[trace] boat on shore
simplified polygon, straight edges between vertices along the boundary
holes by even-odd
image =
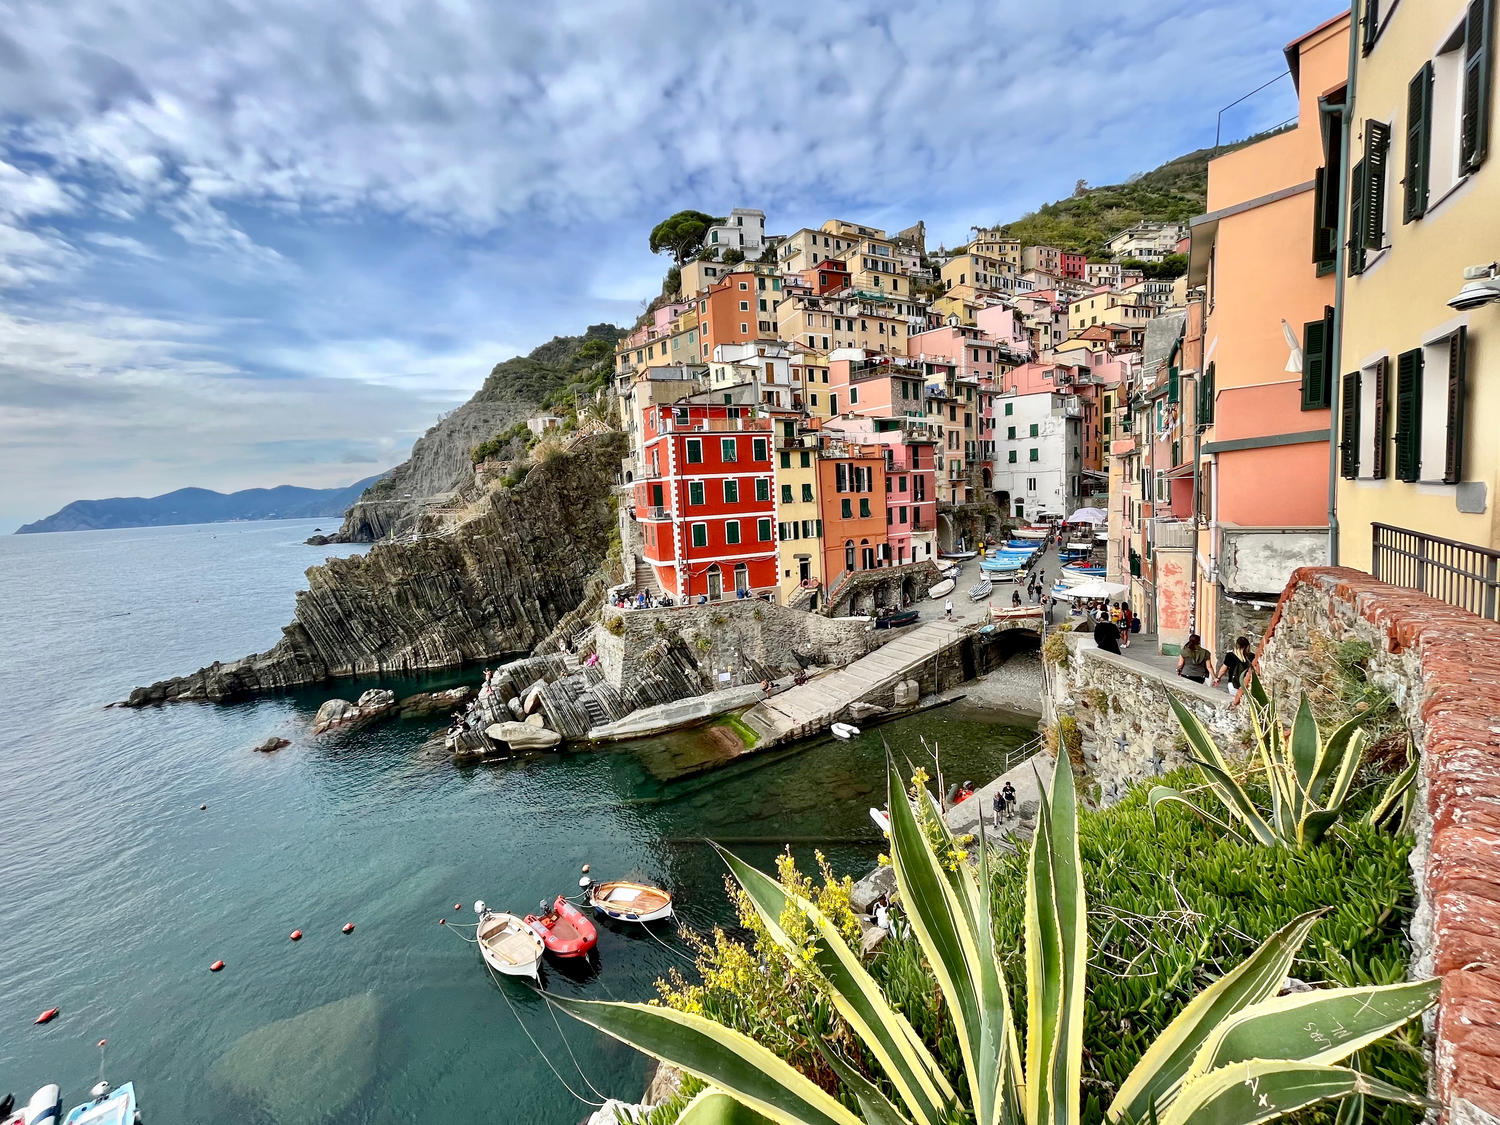
[[[672,895],[666,891],[649,885],[626,881],[615,881],[599,884],[589,884],[588,901],[595,910],[613,920],[643,923],[672,917]]]
[[[887,612],[877,616],[874,625],[875,629],[893,629],[916,623],[919,615],[917,609],[902,609]]]
[[[988,579],[983,579],[968,589],[968,596],[971,601],[977,602],[982,600],[991,595],[993,591],[994,585],[992,581]]]
[[[63,1120],[63,1125],[135,1125],[140,1121],[133,1084],[129,1082],[114,1090],[108,1082],[101,1081],[90,1091],[91,1101],[72,1109]],[[39,1125],[43,1125],[44,1119],[35,1119]]]
[[[1046,540],[1051,534],[1051,529],[1031,528],[1016,528],[1010,533],[1013,538],[1038,541]]]
[[[932,587],[931,587],[928,595],[930,599],[940,599],[952,592],[955,586],[955,581],[951,578],[946,578]]]
[[[541,915],[527,915],[523,921],[541,941],[547,952],[559,957],[572,958],[587,956],[597,943],[597,932],[594,926],[571,901],[559,894],[548,909]]]
[[[476,934],[482,958],[489,967],[504,975],[537,977],[544,950],[544,942],[521,918],[505,912],[489,911],[482,900],[473,905],[480,919]]]
[[[939,557],[943,559],[962,561],[967,561],[977,557],[978,552],[973,550],[965,550],[963,551],[939,551]]]

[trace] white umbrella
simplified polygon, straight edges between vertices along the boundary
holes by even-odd
[[[1082,523],[1099,524],[1108,522],[1108,514],[1104,510],[1094,507],[1085,507],[1075,510],[1067,519],[1068,523]]]
[[[1071,599],[1089,599],[1108,598],[1128,590],[1127,585],[1099,580],[1092,580],[1063,590],[1053,590],[1054,596]]]

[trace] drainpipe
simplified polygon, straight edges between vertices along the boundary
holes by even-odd
[[[1193,439],[1192,468],[1192,525],[1194,536],[1190,559],[1190,613],[1189,632],[1199,632],[1197,615],[1198,609],[1198,550],[1197,533],[1199,520],[1198,503],[1200,483],[1199,476],[1199,463],[1201,436],[1198,421],[1200,413],[1199,393],[1202,385],[1197,374],[1192,377],[1195,412],[1192,424]],[[1185,396],[1179,394],[1179,409]]]
[[[1329,532],[1328,559],[1330,567],[1339,565],[1339,525],[1337,515],[1337,482],[1339,478],[1338,458],[1342,368],[1342,338],[1345,315],[1345,288],[1347,269],[1350,199],[1352,141],[1354,132],[1354,113],[1358,55],[1358,21],[1352,7],[1350,13],[1348,78],[1341,122],[1342,170],[1339,194],[1340,207],[1337,230],[1337,249],[1335,263],[1335,293],[1333,337],[1329,351],[1332,362],[1329,369],[1330,393],[1328,519]]]

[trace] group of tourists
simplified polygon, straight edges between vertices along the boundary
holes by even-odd
[[[994,816],[994,828],[999,831],[1002,820],[1015,814],[1016,806],[1016,792],[1012,783],[1008,780],[1002,788],[995,793],[992,800],[992,805]]]
[[[1210,682],[1214,688],[1222,684],[1231,695],[1241,689],[1247,672],[1251,670],[1254,660],[1254,655],[1249,639],[1244,636],[1237,637],[1233,645],[1224,655],[1215,672],[1212,653],[1202,645],[1200,636],[1195,633],[1190,635],[1180,651],[1177,666],[1178,676],[1200,683]]]
[[[1093,624],[1093,634],[1097,648],[1120,655],[1122,647],[1128,648],[1131,633],[1139,627],[1128,602],[1110,603],[1103,599],[1097,599],[1083,604],[1082,611]]]

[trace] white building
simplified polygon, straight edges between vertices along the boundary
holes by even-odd
[[[995,449],[992,487],[997,503],[1016,517],[1027,518],[1051,514],[1067,516],[1080,506],[1083,486],[1082,439],[1082,408],[1077,396],[1048,391],[1025,395],[1002,395],[995,401]]]
[[[746,260],[753,261],[760,259],[764,248],[765,234],[765,213],[759,209],[734,208],[724,223],[710,227],[705,240],[705,247],[713,251],[715,258],[721,259],[726,250],[733,249],[740,251]]]
[[[1177,244],[1188,235],[1187,227],[1180,224],[1142,221],[1105,241],[1105,248],[1115,262],[1131,259],[1146,261],[1158,261],[1176,252]]]
[[[802,392],[800,374],[794,374],[791,367],[792,353],[787,345],[779,343],[757,342],[738,344],[721,344],[714,347],[706,389],[711,391],[749,382],[756,386],[755,401],[774,408],[792,409],[799,405]]]

